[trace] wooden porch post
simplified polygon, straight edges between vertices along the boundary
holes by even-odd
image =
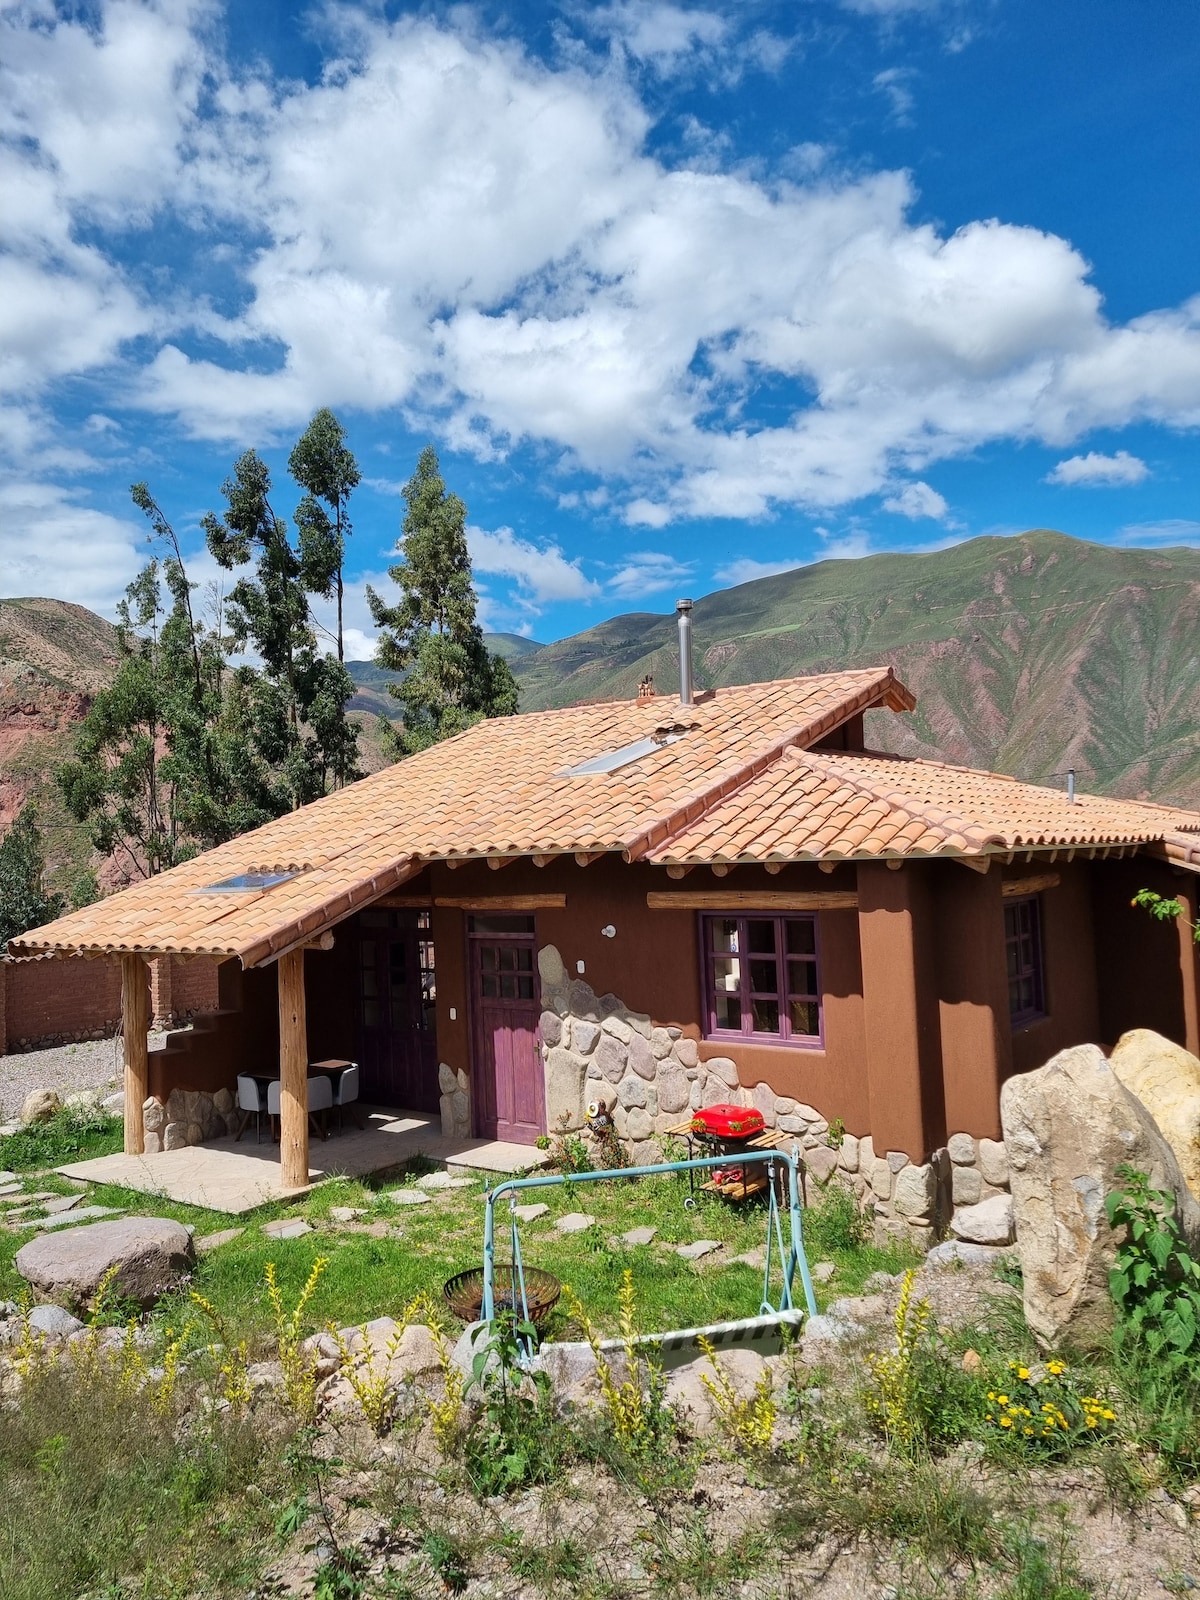
[[[308,1185],[307,1038],[303,948],[283,954],[277,963],[281,1074],[280,1095],[281,1178],[284,1188],[299,1188]]]
[[[145,1145],[143,1105],[148,1093],[149,970],[144,959],[136,954],[122,955],[122,1020],[124,1059],[124,1151],[128,1154],[143,1154]]]

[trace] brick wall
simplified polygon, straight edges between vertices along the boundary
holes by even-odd
[[[71,957],[0,958],[0,1055],[51,1045],[112,1036],[118,1031],[121,1017],[121,972],[119,959],[87,959]],[[181,962],[165,959],[152,963],[152,986],[156,1020],[180,1022],[195,1013],[217,1009],[217,968],[209,959]]]

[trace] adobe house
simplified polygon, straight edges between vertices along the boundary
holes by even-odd
[[[444,1131],[531,1143],[564,1118],[578,1126],[588,1101],[606,1096],[637,1156],[692,1105],[740,1099],[810,1144],[836,1118],[876,1169],[925,1165],[957,1135],[998,1139],[1000,1084],[1078,1041],[1113,1043],[1126,1028],[1145,1025],[1200,1051],[1200,963],[1184,927],[1156,924],[1129,903],[1143,885],[1197,906],[1200,813],[1031,786],[997,775],[865,750],[864,713],[911,711],[915,701],[889,669],[840,672],[692,694],[685,608],[682,693],[494,719],[156,877],[10,942],[12,953],[80,953],[122,962],[128,1152],[143,1151],[146,1094],[228,1089],[244,1067],[281,1075],[283,1181],[307,1182],[306,1063],[339,1056],[360,1062],[364,1102],[442,1112]],[[220,1013],[147,1063],[147,961],[166,954],[219,961]]]

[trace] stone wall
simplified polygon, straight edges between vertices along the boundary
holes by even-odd
[[[226,1088],[211,1094],[205,1091],[192,1091],[176,1088],[171,1091],[165,1103],[151,1095],[144,1103],[145,1153],[150,1154],[183,1148],[235,1133],[240,1119],[232,1092]]]

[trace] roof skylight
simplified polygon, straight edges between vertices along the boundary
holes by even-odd
[[[674,723],[656,728],[653,734],[624,746],[606,752],[565,769],[559,775],[578,776],[604,774],[618,770],[682,739],[697,724],[686,724]]]
[[[297,871],[248,871],[203,887],[200,891],[205,893],[248,892],[265,890],[298,876]]]

